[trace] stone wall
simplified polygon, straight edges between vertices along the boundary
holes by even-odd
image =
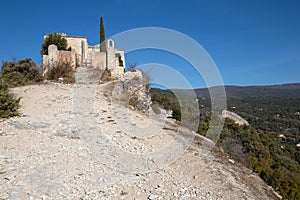
[[[74,70],[76,66],[76,55],[75,50],[72,49],[71,51],[59,51],[58,58],[58,63],[70,65]]]
[[[67,40],[68,46],[67,48],[71,47],[71,49],[74,49],[76,54],[77,64],[80,66],[82,62],[82,59],[87,59],[88,55],[88,49],[89,47],[87,42],[87,38],[83,37],[69,36],[62,36]]]
[[[103,70],[107,69],[113,78],[117,78],[124,74],[126,67],[124,52],[123,50],[115,49],[114,44],[114,40],[110,39],[106,41],[106,52],[100,52],[100,45],[90,46],[88,45],[86,37],[70,36],[65,35],[67,34],[62,34],[62,37],[66,39],[68,44],[67,48],[71,48],[71,52],[67,51],[58,51],[56,45],[49,45],[49,55],[44,55],[43,58],[44,73],[52,67],[57,64],[59,60],[63,59],[65,63],[65,61],[71,62],[73,67],[80,67],[78,66],[87,67],[94,67],[99,68]],[[44,35],[44,39],[48,36]]]
[[[137,71],[130,71],[125,73],[121,76],[120,77],[117,82],[112,93],[112,98],[117,101],[124,101],[124,103],[130,106],[134,109],[139,110],[145,112],[149,110],[150,108],[151,102],[150,91],[150,87],[149,83],[147,79],[140,70],[135,70]]]
[[[118,60],[117,62],[117,66],[123,67],[125,70],[126,63],[125,62],[125,58],[124,51],[123,50],[115,49],[115,55]],[[123,63],[122,64],[124,65],[121,66],[120,62],[119,64],[119,60],[118,56],[120,56],[121,59]]]
[[[73,68],[77,67],[76,66],[76,54],[74,49],[70,51],[59,51],[57,48],[57,46],[52,44],[53,45],[49,45],[48,50],[48,55],[43,55],[43,74],[47,73],[50,69],[56,66],[60,63],[69,64]]]
[[[58,61],[58,55],[59,53],[56,45],[49,45],[48,50],[48,55],[43,55],[43,64],[42,62],[43,68],[43,74],[47,73],[51,68],[57,65]]]
[[[117,64],[116,62],[117,60],[115,55],[115,51],[114,44],[113,40],[110,40],[106,41],[106,43],[107,48],[106,46],[107,59],[106,57],[107,61],[107,69],[110,70],[114,68]]]
[[[115,49],[114,45],[114,41],[110,39],[111,40],[106,41],[106,46],[107,56],[106,60],[107,64],[107,69],[110,70],[112,78],[113,77],[120,77],[125,71],[125,65],[126,67],[124,52],[123,50]],[[120,57],[123,63],[123,66],[119,66],[122,64],[119,61],[119,57]]]
[[[91,62],[92,67],[101,68],[99,69],[105,70],[106,68],[106,52],[98,52],[92,51],[91,54],[91,60],[92,64]]]

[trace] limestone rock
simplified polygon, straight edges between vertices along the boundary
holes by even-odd
[[[247,125],[248,127],[249,123],[247,121],[240,116],[235,113],[231,112],[227,110],[224,110],[222,113],[223,118],[228,118],[232,120],[239,125]]]
[[[117,99],[122,100],[127,104],[131,106],[135,109],[137,110],[144,111],[144,112],[149,110],[151,102],[151,99],[149,93],[150,89],[148,80],[147,79],[140,70],[134,70],[136,71],[131,71],[127,72],[120,77],[115,87],[113,94],[113,99]]]

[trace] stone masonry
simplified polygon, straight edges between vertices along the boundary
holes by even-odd
[[[124,50],[116,49],[114,45],[114,41],[111,39],[105,41],[106,47],[106,52],[100,52],[100,44],[93,46],[89,46],[86,37],[70,36],[65,35],[67,34],[61,34],[67,41],[68,46],[67,49],[71,48],[71,51],[59,51],[55,45],[50,45],[48,48],[48,55],[43,55],[43,63],[44,73],[45,73],[59,62],[63,60],[71,60],[73,67],[90,67],[99,68],[102,70],[110,70],[111,76],[116,78],[121,76],[125,71],[125,61]],[[49,35],[44,35],[44,40],[47,36]]]

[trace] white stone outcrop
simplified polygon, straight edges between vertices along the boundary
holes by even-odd
[[[135,109],[138,110],[144,111],[144,112],[149,110],[151,102],[150,93],[149,95],[150,88],[149,83],[147,79],[140,70],[133,70],[135,71],[131,71],[127,72],[120,77],[114,90],[113,94],[113,98],[118,99],[122,99]]]
[[[244,119],[240,116],[235,113],[231,112],[227,110],[224,110],[222,113],[222,117],[224,118],[228,118],[232,120],[239,125],[249,125],[249,123]]]

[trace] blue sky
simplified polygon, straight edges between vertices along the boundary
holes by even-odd
[[[0,60],[9,60],[13,57],[22,58],[31,57],[36,63],[41,63],[41,57],[39,53],[43,39],[43,34],[53,32],[64,32],[70,35],[86,36],[90,45],[96,45],[99,40],[99,16],[104,16],[105,29],[107,38],[111,36],[130,29],[144,27],[161,27],[176,30],[192,38],[204,47],[216,64],[226,85],[265,85],[300,82],[300,1],[295,0],[279,1],[280,0],[264,1],[229,0],[225,1],[180,0],[176,1],[164,0],[128,0],[124,1],[120,0],[62,1],[55,0],[31,1],[2,0],[0,3],[1,7],[0,34]],[[185,69],[189,68],[189,63],[182,59],[168,53],[154,50],[145,50],[127,54],[127,63],[135,63],[139,65],[147,63],[160,63],[170,66],[183,73],[191,80],[193,87],[205,87],[204,82],[193,76],[193,72]]]

